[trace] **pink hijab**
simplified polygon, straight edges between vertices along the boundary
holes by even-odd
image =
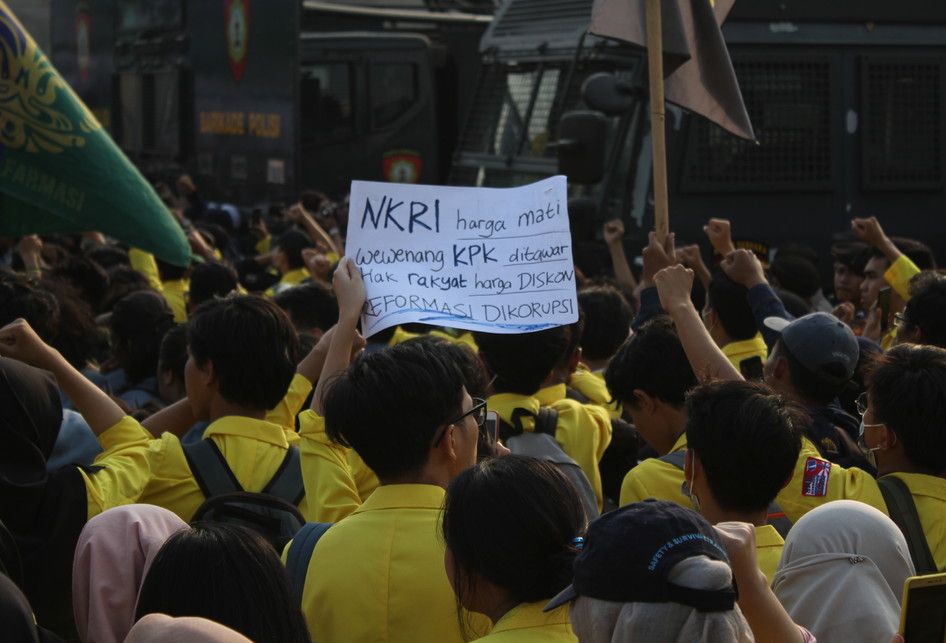
[[[121,643],[133,625],[138,595],[144,577],[158,551],[171,535],[188,526],[182,520],[170,511],[153,505],[133,504],[110,509],[89,520],[79,536],[73,567],[73,609],[79,638],[85,643]]]
[[[175,618],[162,614],[150,614],[145,616],[135,624],[123,643],[252,643],[248,638],[220,624],[206,619],[195,617],[183,617]]]

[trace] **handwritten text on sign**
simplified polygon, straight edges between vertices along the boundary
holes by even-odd
[[[346,253],[359,267],[366,283],[367,297],[361,325],[366,336],[396,325],[414,322],[495,333],[529,332],[575,322],[578,317],[574,271],[567,209],[566,178],[557,176],[524,187],[505,189],[445,187],[356,181],[352,183]]]

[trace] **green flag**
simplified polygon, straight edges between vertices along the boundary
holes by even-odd
[[[58,73],[4,2],[0,0],[0,235],[18,236],[33,233],[99,231],[149,252],[170,263],[188,265],[190,251],[184,233],[150,185],[119,149],[83,103]]]

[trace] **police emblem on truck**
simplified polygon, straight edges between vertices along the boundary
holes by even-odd
[[[235,79],[239,81],[242,77],[246,66],[250,12],[249,7],[250,0],[227,0],[225,7],[226,37],[227,49],[231,70]]]

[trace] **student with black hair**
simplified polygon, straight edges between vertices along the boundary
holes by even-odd
[[[124,265],[118,265],[108,270],[109,283],[107,292],[101,306],[101,313],[110,312],[118,301],[130,293],[141,291],[147,291],[160,292],[151,285],[145,276],[128,266]]]
[[[850,328],[834,316],[819,311],[794,320],[775,295],[765,278],[760,262],[753,254],[743,250],[736,250],[724,259],[721,266],[733,280],[746,286],[756,323],[771,347],[763,372],[765,381],[778,391],[804,406],[809,418],[804,433],[824,458],[846,467],[859,467],[873,474],[873,469],[856,446],[858,420],[841,408],[838,397],[847,390],[856,372],[860,351],[858,340]]]
[[[859,442],[876,461],[879,482],[885,484],[885,478],[895,478],[905,486],[914,504],[925,539],[927,553],[920,555],[924,543],[913,540],[905,529],[918,574],[946,571],[946,351],[939,347],[904,344],[894,347],[877,360],[870,377],[867,391],[859,402],[863,414],[862,433]],[[905,525],[887,499],[886,511],[903,530]]]
[[[672,323],[664,315],[651,320],[630,337],[613,357],[605,373],[605,379],[610,392],[621,404],[643,440],[660,456],[687,450],[685,398],[687,393],[697,382]],[[620,504],[623,505],[653,497],[673,501],[689,507],[689,500],[681,493],[682,472],[680,468],[660,458],[650,458],[640,463],[627,474],[621,487]]]
[[[869,317],[863,334],[880,343],[885,350],[894,343],[897,333],[895,315],[901,312],[911,297],[909,284],[912,278],[922,270],[935,270],[937,266],[935,258],[930,248],[921,242],[911,239],[896,237],[888,237],[875,217],[864,219],[852,219],[851,229],[859,239],[871,247],[864,270],[864,278],[861,285],[861,304],[866,310],[874,306],[882,289],[886,286],[891,287],[890,302],[887,312],[889,316],[886,320],[880,319],[881,311],[878,306]],[[883,334],[884,322],[888,330]]]
[[[849,303],[857,311],[862,310],[860,286],[864,278],[864,270],[869,250],[868,245],[854,240],[853,242],[841,242],[833,244],[831,248],[831,254],[833,261],[833,284],[835,301],[839,304]]]
[[[547,461],[513,455],[485,460],[461,473],[448,488],[443,515],[443,536],[446,543],[445,568],[457,598],[459,618],[464,617],[461,608],[486,615],[494,624],[491,633],[477,640],[495,642],[565,643],[578,641],[571,630],[567,605],[544,614],[543,606],[571,582],[574,559],[579,551],[586,526],[583,506],[569,479],[553,464]],[[490,530],[502,537],[484,537]]]
[[[444,544],[438,535],[445,490],[458,474],[476,462],[478,437],[485,420],[486,405],[482,400],[474,401],[465,388],[463,374],[448,354],[432,343],[408,342],[363,356],[348,366],[357,337],[356,327],[366,295],[359,271],[350,259],[343,259],[333,279],[340,312],[339,325],[333,330],[324,365],[306,422],[323,421],[328,438],[355,451],[379,478],[381,484],[357,510],[324,532],[309,560],[301,605],[314,641],[463,641],[444,565]]]
[[[50,276],[54,279],[66,282],[78,291],[83,300],[90,306],[93,311],[97,311],[106,293],[108,285],[108,276],[106,270],[88,256],[80,255],[75,255],[70,257],[64,262],[53,267]]]
[[[810,510],[832,500],[845,499],[858,500],[882,510],[887,507],[881,488],[869,473],[859,468],[845,468],[824,459],[809,439],[803,436],[801,449],[790,483],[778,494],[776,501],[789,521],[793,523]],[[705,377],[726,380],[743,380],[742,376],[716,346],[707,332],[689,298],[693,273],[680,265],[661,270],[655,277],[661,302],[672,318],[691,366]],[[827,372],[834,372],[836,367],[850,368],[857,358],[855,341],[855,351],[840,350],[846,343],[846,334],[833,332],[826,337],[842,341],[839,347],[826,347],[831,342],[814,344],[822,348],[813,352]],[[939,397],[929,371],[918,367],[909,402],[919,409],[929,408],[929,399]],[[807,319],[814,319],[818,327],[822,324],[820,312],[795,321],[793,326]],[[873,452],[896,443],[889,435],[886,444],[875,445],[868,442]],[[783,339],[792,334],[792,325],[782,329]],[[873,418],[869,414],[865,416],[865,426],[870,428]],[[939,430],[929,432],[929,426],[924,424],[924,430],[935,436]],[[898,467],[889,472],[916,470]],[[924,347],[945,354],[940,349]],[[878,466],[879,473],[884,476],[884,470]],[[894,350],[911,348],[904,345]],[[789,321],[780,319],[787,326]],[[830,365],[833,359],[838,365]]]
[[[148,409],[153,411],[165,406],[159,395],[156,377],[160,345],[165,333],[174,325],[174,315],[161,295],[152,291],[139,291],[127,295],[116,303],[109,321],[111,333],[113,355],[119,369],[108,374],[108,380],[112,391],[131,409]]]
[[[116,303],[109,321],[113,357],[119,368],[107,374],[110,389],[131,409],[147,409],[151,412],[165,406],[159,395],[156,377],[158,360],[161,342],[165,333],[174,325],[173,313],[161,295],[150,290],[130,293]]]
[[[254,493],[263,489],[277,473],[297,435],[287,420],[267,421],[272,409],[289,405],[285,399],[302,376],[296,374],[297,336],[288,318],[274,303],[259,297],[241,296],[205,303],[189,319],[187,338],[189,356],[185,368],[186,403],[181,403],[188,418],[173,430],[183,433],[197,420],[209,421],[203,440],[212,440],[243,489]],[[44,368],[54,373],[105,449],[103,456],[144,446],[147,455],[140,468],[121,472],[120,487],[137,489],[136,493],[124,496],[124,502],[143,502],[163,506],[189,521],[205,498],[193,474],[177,435],[166,432],[156,439],[141,424],[126,415],[105,395],[90,396],[82,407],[69,390],[74,369],[42,343],[27,352],[28,357],[38,354]],[[29,346],[38,341],[32,331],[28,333],[11,327],[13,344],[23,338]],[[305,516],[308,508],[303,497],[298,506]]]
[[[157,368],[157,383],[159,395],[165,404],[172,404],[186,397],[185,369],[188,358],[187,341],[187,326],[182,324],[173,327],[165,333],[160,346]]]
[[[288,314],[298,332],[309,334],[318,339],[326,331],[338,322],[338,303],[330,290],[320,284],[308,283],[285,289],[275,295],[274,302]]]
[[[767,357],[767,347],[756,326],[755,318],[747,300],[747,291],[745,287],[729,278],[722,270],[715,269],[708,288],[706,304],[702,316],[712,338],[735,367],[750,378],[761,379],[761,368]]]
[[[578,328],[574,325],[556,327],[536,332],[519,334],[500,334],[476,333],[475,338],[481,358],[493,377],[492,394],[487,401],[490,408],[498,413],[501,421],[515,433],[535,430],[540,408],[551,408],[556,414],[555,439],[564,452],[580,466],[595,493],[599,511],[603,506],[604,494],[598,465],[611,440],[611,421],[606,410],[594,404],[585,404],[567,397],[566,385],[561,380],[563,364],[577,347],[580,337]]]
[[[608,285],[598,285],[583,289],[577,295],[585,326],[581,335],[579,363],[568,379],[568,385],[590,401],[606,408],[613,420],[622,416],[621,405],[613,400],[604,382],[604,372],[610,360],[629,335],[633,314],[630,306],[622,293],[615,287]]]
[[[308,643],[310,639],[302,614],[293,600],[286,571],[270,544],[256,534],[237,526],[214,523],[196,523],[193,527],[176,532],[161,547],[147,571],[139,592],[135,616],[136,620],[154,612],[174,616],[194,616],[206,618],[239,632],[256,643]]]
[[[919,273],[911,282],[910,287],[912,294],[903,311],[895,320],[897,327],[897,343],[906,343],[932,345],[946,348],[946,276],[932,271]]]
[[[791,481],[800,450],[803,415],[800,409],[761,383],[725,381],[701,385],[688,394],[686,434],[688,448],[684,473],[692,503],[703,516],[713,524],[729,521],[746,522],[754,525],[758,563],[770,583],[776,571],[784,542],[777,529],[768,523],[769,507],[780,491]]]
[[[278,237],[275,245],[274,264],[281,276],[279,281],[270,290],[267,294],[271,296],[277,294],[283,290],[299,284],[308,279],[310,275],[305,263],[302,252],[304,249],[314,247],[314,243],[306,233],[296,228],[291,228]]]
[[[191,271],[187,301],[188,312],[193,313],[203,302],[217,298],[222,298],[237,290],[238,286],[238,280],[236,272],[229,266],[223,263],[214,261],[208,261],[194,265]]]

